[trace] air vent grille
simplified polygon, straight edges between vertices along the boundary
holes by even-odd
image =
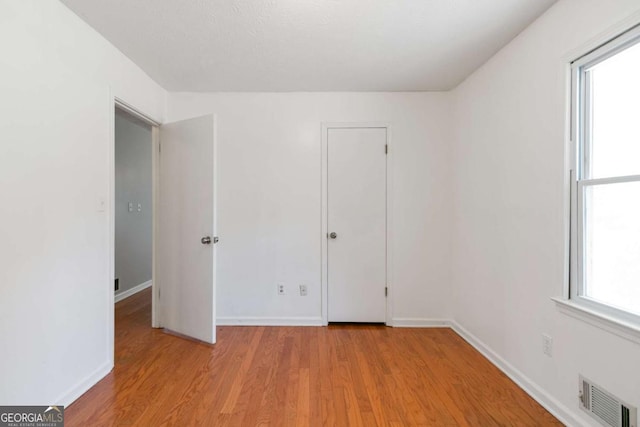
[[[588,410],[589,412],[591,409],[591,387],[589,383],[583,380],[582,382],[581,380],[582,388],[582,397],[581,395],[582,402],[584,409]]]
[[[599,421],[602,425],[612,427],[637,427],[637,409],[625,403],[607,391],[581,376],[580,379],[580,407],[591,415],[595,419]]]

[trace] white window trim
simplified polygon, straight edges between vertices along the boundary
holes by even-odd
[[[590,308],[584,304],[562,297],[554,297],[553,300],[560,311],[562,313],[614,334],[630,341],[640,344],[640,327],[634,323],[628,322],[615,316],[611,316],[604,313],[600,310]]]
[[[605,60],[636,43],[640,36],[640,24],[633,26],[628,24],[617,32],[618,36],[611,37],[610,33],[582,50],[583,56],[575,55],[568,59],[570,74],[569,117],[571,125],[568,134],[568,172],[569,182],[567,254],[568,265],[564,296],[552,299],[561,312],[636,343],[640,343],[640,316],[599,302],[580,294],[582,283],[582,273],[578,268],[578,257],[582,257],[582,233],[577,232],[583,228],[584,218],[579,214],[584,212],[578,201],[584,198],[578,196],[578,192],[584,195],[585,188],[593,185],[640,181],[640,175],[582,180],[578,182],[578,168],[585,168],[584,160],[589,153],[580,156],[578,142],[584,138],[582,123],[589,118],[581,101],[587,88],[581,78],[582,70]],[[582,110],[574,111],[573,106],[580,106]]]

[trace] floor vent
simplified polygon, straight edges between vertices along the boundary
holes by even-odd
[[[625,403],[602,388],[584,377],[580,376],[580,407],[603,425],[611,427],[637,427],[637,409]]]

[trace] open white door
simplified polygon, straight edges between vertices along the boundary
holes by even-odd
[[[215,244],[214,226],[215,202],[214,122],[214,116],[208,115],[201,117],[165,124],[160,127],[160,147],[158,179],[157,238],[155,244],[155,280],[159,290],[159,321],[161,326],[175,332],[209,343],[215,343]]]

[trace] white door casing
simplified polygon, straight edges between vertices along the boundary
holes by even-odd
[[[158,175],[157,238],[155,242],[156,260],[154,280],[159,288],[159,319],[161,327],[209,343],[215,343],[215,218],[215,185],[214,181],[215,173],[214,149],[215,127],[213,114],[201,117],[165,124],[160,127],[160,147]],[[212,241],[208,244],[202,243],[202,239],[209,237]]]
[[[326,231],[327,235],[326,256],[326,284],[327,300],[326,321],[349,322],[385,322],[387,317],[386,305],[387,265],[387,127],[358,126],[346,127],[326,127]],[[333,239],[330,233],[337,233]]]

